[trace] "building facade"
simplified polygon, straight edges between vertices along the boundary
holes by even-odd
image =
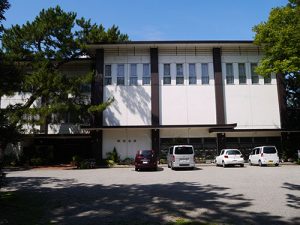
[[[102,142],[102,156],[116,147],[122,158],[133,157],[137,149],[153,149],[159,152],[166,149],[168,145],[178,143],[193,144],[198,151],[199,156],[205,158],[211,158],[223,147],[235,147],[247,150],[256,145],[263,144],[274,144],[280,147],[282,124],[281,117],[283,113],[280,107],[279,81],[274,73],[268,77],[262,77],[255,73],[255,69],[263,53],[250,41],[171,41],[153,42],[132,42],[120,44],[104,44],[90,45],[90,51],[95,53],[96,73],[101,81],[97,92],[101,92],[98,101],[105,101],[112,96],[116,100],[110,107],[103,112],[102,120],[96,126],[92,126],[90,130],[101,130]]]
[[[93,140],[98,140],[94,147],[99,150],[95,152],[101,158],[105,158],[107,153],[116,148],[122,159],[127,158],[133,158],[138,149],[153,149],[159,154],[163,154],[170,144],[193,144],[199,158],[212,159],[220,149],[227,147],[240,148],[246,154],[253,146],[268,144],[276,145],[280,150],[281,142],[281,133],[284,127],[284,102],[280,77],[273,73],[268,77],[262,77],[255,73],[255,68],[258,64],[263,54],[259,47],[255,46],[252,41],[135,41],[125,43],[109,44],[93,44],[88,46],[90,52],[94,57],[83,62],[74,63],[67,68],[73,73],[79,75],[93,65],[95,69],[95,78],[91,85],[90,98],[93,105],[104,102],[113,96],[114,102],[104,112],[96,115],[90,126],[80,128],[69,123],[49,124],[49,136],[71,133],[73,138],[80,133],[86,133]],[[5,107],[12,100],[7,98],[1,100],[1,107]]]

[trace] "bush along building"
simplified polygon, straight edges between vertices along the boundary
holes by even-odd
[[[113,97],[114,101],[108,108],[101,113],[95,114],[90,123],[80,126],[72,123],[72,115],[66,115],[63,120],[54,120],[48,124],[48,134],[43,134],[27,136],[24,142],[24,151],[33,147],[42,153],[46,147],[60,161],[71,160],[72,155],[79,154],[85,157],[92,157],[100,160],[106,157],[107,153],[116,148],[121,158],[133,158],[138,149],[153,149],[163,157],[168,146],[175,144],[193,144],[197,157],[210,160],[223,148],[239,148],[247,156],[251,148],[260,145],[276,145],[280,150],[286,133],[285,126],[286,111],[282,79],[280,75],[272,74],[268,77],[263,77],[255,73],[255,69],[264,53],[250,41],[134,41],[129,42],[111,44],[101,43],[88,45],[91,58],[82,59],[71,62],[64,68],[67,73],[78,76],[89,71],[93,66],[95,74],[92,84],[85,91],[92,104],[97,104],[104,102]],[[23,96],[17,95],[13,97],[2,98],[1,103],[2,108],[22,100]]]

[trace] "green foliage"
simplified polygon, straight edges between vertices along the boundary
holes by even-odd
[[[256,34],[255,37],[255,43],[263,48],[265,55],[257,69],[258,74],[268,76],[271,72],[285,74],[300,71],[300,6],[298,0],[290,0],[286,6],[272,9],[267,22],[264,22],[254,27],[253,29]]]
[[[114,148],[112,152],[109,152],[105,155],[107,156],[107,160],[111,160],[112,161],[115,163],[119,163],[120,161],[120,157],[115,147]]]
[[[284,75],[286,92],[287,110],[288,118],[286,119],[287,123],[285,128],[292,129],[300,129],[300,49],[300,0],[289,0],[289,3],[285,6],[272,9],[269,16],[268,21],[259,24],[252,29],[256,33],[254,42],[262,48],[265,54],[256,70],[259,75],[267,76],[272,73]]]
[[[124,158],[126,159],[120,161],[119,164],[120,165],[134,165],[134,159],[132,158],[126,157],[128,158]]]
[[[0,5],[0,34],[2,33],[3,29],[2,20],[5,20],[6,19],[4,15],[5,11],[9,9],[10,5],[8,1],[9,0],[1,0]]]
[[[10,112],[9,117],[14,123],[27,124],[32,127],[32,133],[36,132],[34,125],[45,125],[49,123],[51,115],[56,115],[58,116],[69,113],[73,115],[74,122],[79,123],[87,123],[91,113],[102,111],[112,103],[113,99],[109,99],[109,101],[99,105],[91,105],[86,94],[82,91],[82,87],[90,84],[94,78],[93,71],[85,75],[76,76],[68,74],[68,63],[75,60],[80,64],[80,57],[90,55],[86,47],[87,43],[108,42],[119,42],[128,40],[128,36],[120,32],[117,26],[113,26],[106,30],[102,25],[92,24],[91,21],[83,18],[77,19],[76,13],[72,12],[65,12],[58,6],[54,8],[43,9],[35,19],[31,22],[27,22],[23,25],[16,25],[4,31],[3,38],[3,46],[6,56],[11,61],[18,62],[18,69],[22,75],[22,82],[17,82],[21,86],[9,89],[17,90],[22,93],[30,93],[30,96],[24,104],[17,104],[9,107]],[[0,96],[5,92],[0,89]],[[9,77],[8,74],[5,79]]]

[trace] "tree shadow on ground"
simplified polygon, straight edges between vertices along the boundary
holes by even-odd
[[[292,194],[288,194],[286,195],[287,197],[287,206],[297,209],[300,209],[300,197]],[[288,189],[292,191],[300,191],[300,185],[296,184],[287,183],[287,182],[283,184],[282,188]],[[300,219],[299,217],[299,221],[300,223]]]
[[[198,183],[188,182],[177,182],[169,184],[161,184],[143,185],[139,184],[129,185],[111,185],[109,186],[77,183],[75,179],[58,179],[46,177],[9,177],[6,191],[14,191],[33,198],[40,198],[47,207],[43,216],[40,220],[40,224],[50,221],[54,224],[85,224],[159,224],[163,224],[168,221],[173,221],[177,218],[182,218],[194,221],[222,224],[295,224],[296,220],[290,221],[284,221],[281,217],[272,215],[267,212],[255,212],[247,211],[247,208],[252,205],[252,200],[245,198],[243,194],[231,194],[229,188],[212,185],[202,185]],[[3,209],[0,216],[5,218],[8,214]],[[296,218],[298,222],[300,218]]]

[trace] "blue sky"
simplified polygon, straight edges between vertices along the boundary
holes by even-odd
[[[90,18],[94,22],[109,27],[115,24],[119,26],[121,32],[128,34],[131,40],[252,40],[254,36],[252,29],[254,25],[267,20],[270,10],[275,7],[287,5],[288,0],[110,0],[9,0],[11,7],[6,13],[6,21],[3,23],[5,27],[9,27],[14,24],[23,24],[27,21],[31,21],[37,16],[41,9],[52,7],[59,5],[66,11],[70,11],[77,12],[78,17]]]

